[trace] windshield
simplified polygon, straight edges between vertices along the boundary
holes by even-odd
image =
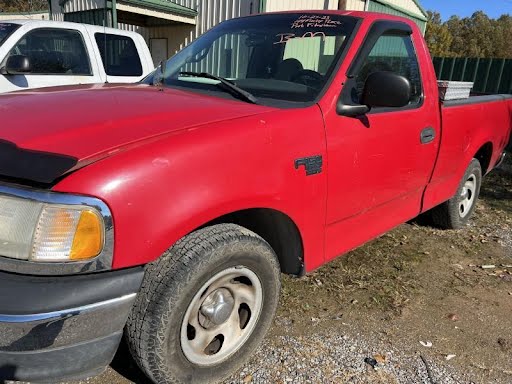
[[[310,102],[316,99],[328,81],[354,29],[358,19],[352,17],[311,13],[285,13],[264,15],[235,19],[224,22],[203,35],[187,47],[165,62],[164,81],[165,86],[181,87],[197,91],[219,92],[219,81],[200,77],[185,76],[180,72],[204,72],[230,80],[237,86],[258,98],[300,102]],[[162,70],[159,68],[144,81],[151,84],[162,82]]]
[[[19,24],[5,23],[0,23],[0,47],[4,42],[14,31],[20,27],[20,25]]]

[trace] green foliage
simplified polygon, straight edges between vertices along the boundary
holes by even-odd
[[[450,57],[507,58],[512,58],[512,46],[510,39],[512,36],[512,16],[508,15],[504,15],[497,19],[491,19],[482,11],[475,12],[471,17],[461,18],[457,16],[453,16],[445,22],[442,21],[439,13],[428,11],[429,20],[427,26],[426,37],[427,43],[433,56]]]
[[[450,51],[453,40],[453,37],[446,25],[442,23],[441,17],[439,13],[435,12],[428,11],[428,22],[425,37],[431,53],[434,56],[449,56],[451,51]]]
[[[0,0],[0,12],[30,12],[34,11],[47,10],[49,7],[48,0]]]

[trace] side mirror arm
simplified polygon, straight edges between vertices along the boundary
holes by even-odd
[[[336,106],[336,111],[338,115],[349,117],[356,117],[364,115],[368,113],[371,109],[369,106],[365,105],[355,104],[357,105],[351,105],[345,104],[340,100],[339,100]]]

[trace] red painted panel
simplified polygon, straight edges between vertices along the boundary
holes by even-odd
[[[175,132],[160,140],[126,151],[93,164],[67,177],[53,189],[64,192],[83,193],[100,197],[108,203],[113,213],[115,226],[115,244],[114,267],[119,268],[146,263],[154,260],[181,237],[211,220],[231,212],[252,208],[271,208],[287,214],[297,225],[301,233],[305,251],[306,266],[310,271],[323,263],[323,254],[326,184],[326,172],[306,177],[304,168],[295,169],[294,160],[306,156],[321,155],[325,158],[325,137],[321,113],[317,105],[308,108],[295,110],[281,110]]]
[[[463,105],[454,107],[442,108],[443,135],[441,148],[432,181],[425,193],[424,202],[424,209],[427,210],[449,199],[454,195],[463,176],[471,160],[485,143],[492,143],[493,153],[489,169],[484,171],[489,171],[498,160],[508,141],[512,124],[512,100]]]
[[[379,113],[370,113],[362,118],[340,117],[335,110],[339,93],[321,101],[321,106],[324,111],[329,159],[326,249],[326,259],[331,259],[344,252],[355,247],[420,213],[422,194],[431,177],[440,143],[441,127],[439,122],[437,98],[432,97],[433,87],[425,86],[425,95],[422,105],[416,109]],[[435,81],[434,74],[423,47],[421,35],[414,25],[413,40],[416,46],[421,66],[421,77],[427,85]],[[431,126],[436,132],[436,139],[428,144],[421,144],[420,140],[421,130]],[[341,75],[347,71],[351,61],[347,60],[333,84],[342,84],[347,80]],[[371,23],[366,22],[359,33],[364,36]],[[352,56],[357,53],[352,49]]]

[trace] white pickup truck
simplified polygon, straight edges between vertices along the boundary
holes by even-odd
[[[153,70],[154,66],[148,47],[142,36],[136,33],[115,29],[68,22],[24,20],[0,21],[0,93],[36,88],[65,85],[103,83],[130,83],[139,81]]]

